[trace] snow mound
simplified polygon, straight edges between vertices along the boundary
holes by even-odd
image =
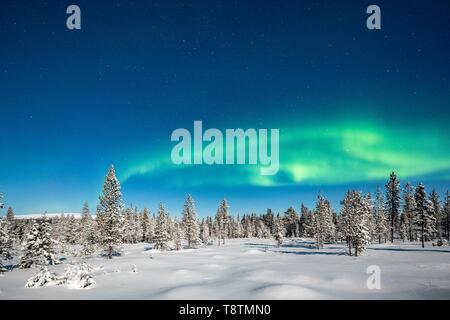
[[[250,249],[244,252],[247,254],[252,255],[254,255],[263,254],[264,252],[260,250],[256,249]]]
[[[320,293],[314,290],[300,286],[282,284],[278,285],[271,285],[260,288],[255,290],[255,295],[256,299],[296,300],[299,299],[329,299],[330,297],[326,295]]]

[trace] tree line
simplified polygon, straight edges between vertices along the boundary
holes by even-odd
[[[277,246],[281,246],[285,237],[299,237],[314,238],[316,247],[320,250],[326,244],[339,242],[347,244],[349,255],[358,255],[365,251],[370,243],[392,242],[396,239],[404,241],[420,241],[423,248],[426,242],[437,240],[436,245],[448,244],[450,235],[450,199],[448,191],[442,204],[435,189],[427,195],[424,184],[420,184],[415,187],[408,183],[402,188],[394,171],[390,176],[383,191],[379,186],[374,196],[353,190],[346,192],[339,213],[333,209],[329,200],[324,195],[319,194],[314,208],[310,209],[301,203],[299,215],[293,207],[288,208],[286,212],[276,214],[269,208],[265,214],[245,214],[241,216],[231,216],[227,200],[223,199],[220,203],[215,216],[208,216],[199,220],[197,216],[194,200],[189,194],[183,207],[181,220],[170,216],[163,203],[159,204],[158,212],[151,214],[147,207],[140,211],[134,206],[124,207],[120,184],[116,176],[114,167],[112,165],[107,173],[94,218],[87,203],[84,204],[79,219],[72,215],[63,215],[51,218],[45,216],[34,220],[15,219],[12,208],[8,208],[6,216],[0,221],[0,269],[5,270],[3,263],[17,255],[19,259],[18,267],[24,268],[59,263],[58,256],[64,254],[71,254],[86,257],[100,251],[108,259],[121,254],[122,243],[153,243],[156,250],[182,250],[182,240],[188,249],[211,244],[224,245],[227,238],[273,238]]]

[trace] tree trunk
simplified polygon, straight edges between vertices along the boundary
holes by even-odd
[[[394,241],[394,214],[395,213],[391,212],[391,243],[395,242]]]
[[[347,237],[347,241],[349,250],[349,255],[352,256],[351,247],[351,242],[349,237]]]
[[[422,242],[422,248],[424,248],[424,242],[425,238],[424,233],[424,216],[422,213],[422,223],[421,228],[422,238],[421,236],[422,240],[421,238]]]

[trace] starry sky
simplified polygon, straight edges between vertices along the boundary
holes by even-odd
[[[450,175],[450,2],[444,0],[428,1],[420,0],[376,1],[382,11],[382,30],[369,31],[366,27],[368,1],[232,1],[149,1],[43,1],[5,0],[0,5],[0,149],[0,191],[17,213],[58,212],[79,212],[84,201],[95,207],[109,165],[114,164],[122,186],[125,203],[148,207],[154,212],[159,201],[165,202],[171,214],[180,214],[186,193],[193,194],[200,215],[214,214],[220,199],[228,197],[232,214],[261,212],[270,207],[282,213],[290,206],[313,205],[319,191],[331,199],[335,209],[348,188],[374,192],[377,185],[383,185],[393,169],[397,172],[401,181],[422,182],[442,193],[449,187]],[[180,127],[193,131],[193,120],[202,120],[204,128],[280,128],[280,170],[276,176],[260,176],[258,166],[176,166],[170,162],[171,132]],[[82,30],[69,31],[66,27],[66,7],[71,4],[80,5]]]

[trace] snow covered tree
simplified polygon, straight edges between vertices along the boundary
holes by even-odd
[[[49,217],[44,216],[39,223],[35,222],[29,233],[27,235],[23,245],[24,254],[21,258],[20,263],[20,268],[29,268],[34,265],[38,266],[53,265],[59,263],[54,254],[53,247],[55,241],[51,237],[51,227]]]
[[[378,240],[380,244],[387,239],[388,235],[389,226],[385,208],[385,201],[384,196],[380,188],[381,187],[377,187],[376,195],[374,204],[373,208],[375,219],[375,236]]]
[[[216,220],[217,230],[218,242],[220,246],[220,243],[221,239],[223,240],[223,244],[225,244],[225,239],[229,222],[228,204],[226,199],[223,199],[220,204],[218,209],[217,212],[215,220]]]
[[[314,237],[314,219],[313,214],[302,202],[301,207],[301,218],[300,216],[301,231],[302,231],[300,235],[303,237],[305,237],[309,238]]]
[[[80,255],[84,256],[88,256],[95,252],[96,230],[96,224],[90,213],[90,210],[87,202],[85,202],[82,209],[80,221],[79,225],[80,225],[79,233],[80,241],[81,246]]]
[[[99,197],[100,203],[98,207],[98,225],[101,243],[105,246],[106,252],[109,259],[112,259],[113,254],[116,247],[121,245],[122,241],[122,233],[121,235],[123,220],[121,214],[123,206],[120,184],[116,176],[114,166],[111,166],[105,180],[102,193]]]
[[[122,238],[123,236],[123,241],[127,243],[134,243],[136,230],[135,222],[134,217],[134,208],[131,206],[124,210],[124,222],[122,232],[123,230]]]
[[[314,214],[314,222],[313,226],[314,232],[314,236],[317,248],[323,248],[324,243],[333,239],[335,231],[335,227],[333,222],[333,218],[331,210],[330,203],[321,195],[319,195]]]
[[[407,239],[408,239],[408,222],[405,213],[402,213],[400,216],[400,225],[399,230],[400,234],[400,239],[404,241]]]
[[[404,226],[404,230],[407,234],[408,241],[413,241],[414,237],[414,215],[416,206],[414,196],[414,190],[410,183],[406,183],[403,194],[403,198],[404,206],[403,204]]]
[[[440,198],[439,200],[439,195],[435,189],[433,189],[429,196],[429,200],[432,202],[434,210],[434,216],[436,220],[436,225],[437,235],[440,240],[442,240],[442,232],[443,234],[442,225],[442,221],[443,217],[441,207]]]
[[[196,245],[200,243],[200,231],[196,214],[194,202],[193,198],[189,194],[185,202],[182,214],[182,220],[184,232],[186,239],[188,243],[188,248],[191,248],[192,245]]]
[[[414,223],[419,233],[422,244],[422,248],[426,247],[425,246],[425,241],[431,240],[433,235],[436,231],[435,227],[436,219],[435,221],[433,202],[426,200],[426,194],[425,187],[421,182],[416,188],[415,197],[416,211],[414,217]]]
[[[182,249],[182,229],[179,222],[176,219],[174,222],[174,223],[173,242],[174,240],[175,250],[177,250],[178,251]]]
[[[274,219],[274,238],[278,247],[280,247],[282,244],[285,232],[285,230],[283,222],[281,218],[279,217],[278,217]]]
[[[387,211],[390,215],[391,229],[390,231],[391,235],[391,242],[393,243],[394,239],[394,235],[396,227],[396,224],[399,212],[400,202],[400,182],[397,178],[395,172],[392,172],[389,181],[385,184],[386,190],[386,201]]]
[[[298,235],[298,231],[297,233],[298,227],[298,216],[294,208],[290,207],[285,213],[285,217],[284,218],[286,226],[287,234],[288,237],[297,237]]]
[[[274,215],[271,209],[267,209],[266,214],[264,214],[262,218],[264,222],[264,223],[269,229],[271,233],[272,234],[274,230]]]
[[[446,197],[444,207],[444,217],[443,222],[444,220],[444,225],[443,229],[445,230],[445,235],[447,239],[448,242],[450,242],[450,195],[448,190],[446,193]]]
[[[4,271],[3,260],[8,260],[12,259],[12,245],[13,241],[9,233],[10,229],[8,225],[8,222],[2,219],[0,219],[0,272]]]
[[[233,227],[233,237],[237,238],[241,238],[243,235],[243,229],[240,217],[239,216],[234,220]]]
[[[358,191],[348,191],[342,203],[341,219],[342,218],[343,233],[346,238],[349,250],[349,255],[352,255],[352,247],[354,248],[356,257],[357,255],[362,253],[370,242],[370,235],[367,226],[367,219],[370,212],[370,206],[367,200],[367,197],[362,196]]]
[[[14,221],[14,213],[12,208],[10,207],[8,207],[6,215],[6,219],[11,222]]]
[[[209,225],[207,221],[206,220],[202,220],[201,227],[201,239],[204,245],[207,245],[209,242],[211,238],[210,235]]]
[[[167,242],[169,242],[170,241],[168,216],[165,211],[164,204],[160,203],[157,216],[156,219],[155,231],[154,236],[155,247],[156,249],[165,250],[167,249]]]
[[[154,226],[153,225],[153,219],[151,218],[149,210],[146,208],[144,208],[142,216],[141,224],[142,236],[142,241],[145,242],[150,242],[153,237]]]

